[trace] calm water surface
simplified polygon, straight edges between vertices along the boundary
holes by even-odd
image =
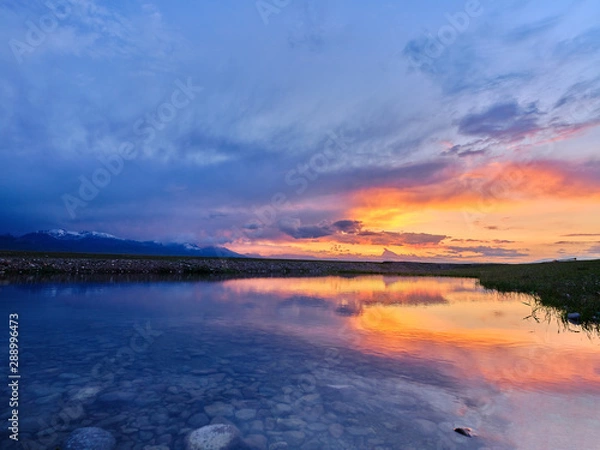
[[[528,296],[488,293],[468,279],[367,276],[354,278],[241,279],[216,282],[92,283],[6,284],[0,287],[3,314],[20,314],[20,443],[22,448],[59,448],[73,429],[94,425],[112,432],[121,449],[184,449],[184,437],[192,430],[210,423],[234,423],[253,449],[600,449],[600,339],[556,322],[526,318],[532,313]],[[473,427],[478,437],[467,438],[452,431],[456,427]],[[1,448],[14,448],[4,437]]]

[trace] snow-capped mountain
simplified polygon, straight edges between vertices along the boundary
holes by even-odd
[[[225,248],[213,246],[202,247],[189,243],[162,243],[151,241],[139,241],[119,238],[110,234],[92,231],[84,231],[78,232],[61,229],[53,229],[34,232],[19,236],[6,235],[0,236],[0,250],[21,251],[61,252],[84,253],[115,254],[145,255],[154,256],[190,256],[213,257],[246,257]]]
[[[54,237],[58,239],[78,239],[90,237],[95,237],[117,239],[122,240],[115,236],[110,234],[91,231],[85,231],[79,232],[69,231],[62,229],[54,229],[50,230],[39,231],[36,233],[44,233]]]

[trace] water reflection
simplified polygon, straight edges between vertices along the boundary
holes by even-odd
[[[360,316],[363,312],[363,306],[361,300],[353,300],[343,299],[338,301],[335,308],[336,313],[343,316]]]
[[[595,448],[596,413],[600,405],[600,344],[597,337],[568,331],[557,321],[535,320],[531,313],[532,299],[524,295],[509,295],[485,291],[472,279],[367,276],[351,278],[234,279],[219,282],[102,284],[48,283],[33,285],[10,284],[0,288],[3,313],[17,307],[29,323],[30,352],[45,375],[29,380],[38,391],[53,395],[45,383],[61,388],[70,378],[50,379],[52,374],[85,372],[90,354],[101,358],[103,348],[113,349],[136,323],[148,321],[165,335],[150,353],[142,355],[120,375],[140,391],[157,385],[184,388],[190,402],[202,410],[207,394],[238,409],[263,411],[261,434],[274,443],[287,431],[276,420],[302,417],[305,444],[314,436],[317,448],[336,448],[334,442],[343,442],[342,448],[522,448]],[[229,380],[226,393],[197,386],[200,371],[218,374],[219,380]],[[478,439],[451,436],[453,426],[472,426],[481,434]],[[404,434],[406,445],[386,447],[386,438]],[[257,433],[252,424],[232,418],[245,434]],[[170,397],[153,395],[157,403],[170,404]],[[173,434],[172,449],[181,445],[181,437]],[[282,400],[298,392],[295,404]],[[374,422],[355,423],[368,415]],[[348,432],[338,435],[337,423]],[[247,399],[244,389],[254,385]],[[108,386],[108,398],[116,396]],[[109,401],[101,400],[99,410]],[[171,396],[181,402],[181,394]]]
[[[294,304],[296,309],[287,313],[285,326],[307,337],[318,328],[314,322],[306,321],[318,297],[319,318],[335,322],[322,311],[331,311],[347,318],[330,329],[329,340],[350,340],[354,348],[390,355],[408,353],[450,362],[459,376],[469,378],[481,377],[500,385],[515,386],[525,389],[543,389],[547,384],[562,391],[575,390],[596,391],[600,388],[598,366],[589,362],[598,361],[599,341],[587,335],[567,332],[558,321],[536,321],[531,318],[530,304],[534,300],[524,294],[502,294],[483,290],[473,279],[382,277],[336,278],[276,280],[268,279],[233,280],[222,283],[223,295],[230,302],[260,296],[260,301],[268,311],[265,299],[285,305]],[[264,310],[256,316],[264,325],[269,323],[269,312]],[[275,324],[278,317],[270,317]]]
[[[277,280],[246,279],[225,282],[223,288],[233,294],[229,298],[244,298],[255,295],[271,298],[273,302],[294,295],[314,296],[328,300],[336,313],[348,318],[330,329],[327,338],[337,346],[341,341],[364,352],[392,356],[412,355],[435,363],[437,367],[474,386],[485,385],[497,393],[482,396],[485,406],[494,405],[493,412],[507,416],[515,448],[573,448],[573,430],[578,430],[584,435],[599,425],[594,410],[600,406],[600,346],[597,338],[569,332],[559,320],[536,321],[530,312],[535,300],[523,294],[501,294],[484,290],[472,279],[371,277]],[[323,338],[321,329],[314,325],[311,330],[302,311],[297,311],[295,317],[301,326],[293,330],[294,320],[288,316],[288,331]],[[592,448],[596,443],[581,437],[581,448]],[[567,445],[564,433],[567,428],[570,441]]]

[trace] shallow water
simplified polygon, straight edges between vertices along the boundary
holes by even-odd
[[[213,282],[89,283],[8,284],[0,287],[2,314],[18,313],[20,354],[19,407],[20,442],[23,448],[59,448],[72,429],[97,425],[116,436],[119,449],[182,449],[187,432],[212,422],[232,422],[254,448],[351,449],[599,449],[600,369],[600,339],[546,317],[528,318],[532,310],[528,296],[488,293],[468,279],[366,276],[351,278],[244,279]],[[472,427],[478,435],[470,439],[452,431],[456,427]],[[4,436],[1,448],[15,448]],[[8,419],[8,407],[4,407],[2,419]]]

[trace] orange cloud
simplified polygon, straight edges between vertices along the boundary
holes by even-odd
[[[596,162],[574,163],[551,161],[536,161],[526,163],[504,162],[493,162],[461,174],[455,174],[434,185],[397,188],[392,186],[382,186],[365,189],[350,194],[348,216],[357,218],[372,226],[388,226],[399,218],[416,210],[454,210],[459,211],[466,208],[485,211],[491,208],[503,208],[512,204],[542,197],[563,198],[578,198],[597,199],[600,195],[600,164]]]

